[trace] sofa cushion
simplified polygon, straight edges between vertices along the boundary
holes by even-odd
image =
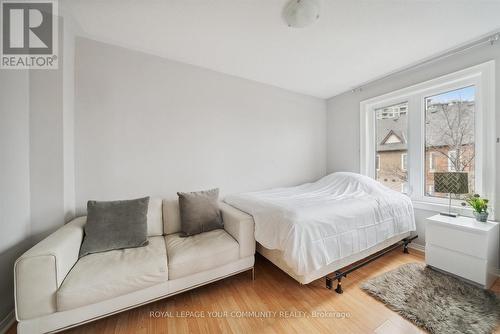
[[[218,229],[188,237],[181,237],[180,233],[172,234],[165,236],[168,256],[169,278],[171,280],[183,277],[200,272],[212,269],[237,260],[239,259],[239,245],[224,229]]]
[[[168,280],[167,257],[164,236],[149,237],[149,244],[145,247],[116,250],[88,255],[79,259],[75,265],[68,274],[57,292],[57,310],[62,311],[71,309],[116,297],[161,283]]]
[[[80,250],[80,257],[84,256],[88,254],[120,249],[143,246],[147,244],[147,217],[149,202],[149,197],[145,197],[131,200],[105,201],[88,201],[87,206],[87,222],[84,227],[85,235]]]
[[[179,233],[181,230],[180,212],[179,207],[178,199],[164,199],[162,208],[163,212],[163,224],[164,233],[168,235],[168,234]]]
[[[163,221],[162,202],[162,198],[150,198],[149,203],[147,217],[147,237],[156,236],[163,236]]]
[[[150,198],[149,201],[147,216],[147,237],[158,236],[162,236],[164,233],[163,210],[163,199],[159,198]],[[179,229],[180,227],[180,220],[179,222]],[[174,202],[177,203],[177,201]],[[178,211],[178,205],[177,208]]]
[[[222,216],[218,204],[218,199],[219,189],[214,189],[187,193],[181,192],[177,192],[179,200],[179,204],[181,223],[181,236],[185,237],[217,229],[223,228]]]

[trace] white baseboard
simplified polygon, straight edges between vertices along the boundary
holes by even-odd
[[[15,314],[13,309],[5,318],[0,320],[0,334],[2,334],[6,333],[15,322]]]
[[[409,243],[408,246],[409,248],[414,249],[421,252],[425,253],[425,246],[423,245],[418,244],[414,243]]]

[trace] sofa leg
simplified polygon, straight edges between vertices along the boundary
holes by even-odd
[[[255,280],[255,269],[253,266],[251,270],[252,280]]]

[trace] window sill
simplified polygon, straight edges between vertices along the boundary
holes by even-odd
[[[449,208],[448,204],[437,203],[428,201],[424,201],[412,200],[413,206],[416,209],[430,211],[438,213],[441,212],[447,212]],[[462,216],[473,217],[472,210],[471,208],[464,207],[453,203],[452,202],[451,211],[457,213]]]

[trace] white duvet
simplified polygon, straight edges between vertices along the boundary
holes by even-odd
[[[226,196],[225,202],[253,216],[255,223],[255,238],[260,244],[269,249],[277,249],[283,252],[284,259],[297,275],[306,275],[332,262],[369,248],[399,234],[415,230],[415,221],[411,200],[405,195],[394,191],[368,177],[352,173],[339,172],[328,175],[313,183],[309,183],[294,187],[282,188]]]

